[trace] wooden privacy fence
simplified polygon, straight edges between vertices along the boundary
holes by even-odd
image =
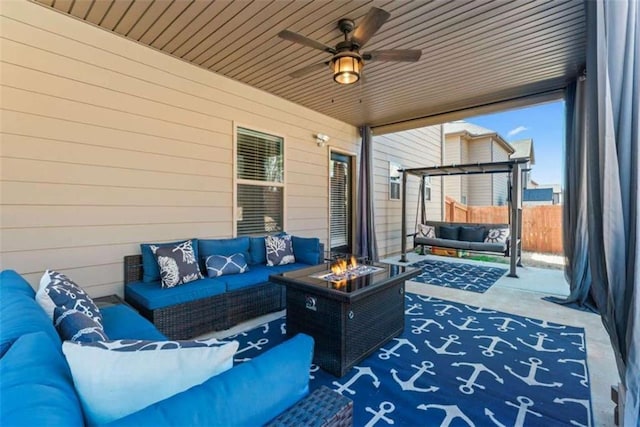
[[[563,254],[562,217],[562,205],[543,205],[539,206],[523,206],[523,218],[522,241],[524,251],[559,254]],[[509,223],[509,218],[508,206],[466,206],[448,197],[446,197],[446,221],[476,223]]]

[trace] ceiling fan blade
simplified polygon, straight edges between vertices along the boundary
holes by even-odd
[[[416,62],[420,59],[422,52],[421,50],[378,50],[376,51],[372,51],[362,54],[363,59],[370,61],[395,61],[412,62]]]
[[[286,40],[320,50],[333,54],[337,53],[334,48],[296,33],[288,30],[283,30],[277,35]]]
[[[390,17],[391,14],[379,8],[372,7],[370,10],[355,29],[352,36],[352,42],[356,43],[359,47],[363,47],[368,41]]]
[[[310,65],[299,69],[290,73],[289,76],[293,78],[297,78],[302,77],[317,70],[321,69],[328,66],[329,62],[327,61]]]

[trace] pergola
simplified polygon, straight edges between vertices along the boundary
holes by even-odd
[[[425,177],[505,173],[510,174],[510,195],[509,199],[510,221],[510,268],[509,277],[517,277],[516,267],[520,266],[522,225],[522,181],[521,177],[522,165],[529,161],[528,157],[506,161],[496,162],[467,164],[413,168],[402,170],[402,226],[401,230],[402,236],[401,243],[402,255],[400,261],[407,262],[406,251],[406,238],[407,234],[406,219],[406,200],[407,176],[412,175],[420,177],[423,184]],[[424,209],[424,192],[420,191],[423,209]]]

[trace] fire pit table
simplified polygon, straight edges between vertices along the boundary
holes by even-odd
[[[270,276],[270,280],[286,286],[287,335],[291,336],[303,332],[315,338],[314,363],[337,377],[342,377],[356,364],[403,331],[404,325],[404,295],[405,281],[420,274],[420,269],[380,263],[365,263],[347,266],[347,262],[339,261],[340,267],[328,263]]]

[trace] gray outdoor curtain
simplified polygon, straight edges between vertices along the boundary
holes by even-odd
[[[356,242],[356,251],[359,256],[367,257],[371,260],[378,261],[378,256],[376,240],[374,219],[373,168],[373,144],[371,128],[368,126],[361,126],[360,131],[362,140],[361,149],[357,199]]]
[[[589,261],[592,279],[591,293],[612,343],[620,376],[626,389],[624,413],[624,425],[637,427],[640,422],[640,294],[638,283],[640,264],[638,218],[638,145],[640,113],[640,89],[638,79],[640,75],[640,10],[636,0],[603,1],[585,1],[587,12],[587,76],[585,96],[587,101],[587,126],[586,149],[587,185],[586,193],[588,214],[587,218]]]
[[[585,79],[581,77],[575,82],[569,85],[565,93],[565,109],[566,113],[565,124],[566,129],[564,202],[563,209],[563,244],[565,256],[565,276],[570,286],[570,295],[565,299],[547,298],[561,304],[577,304],[582,307],[593,307],[593,300],[590,296],[591,280],[588,251],[587,217],[586,178],[588,171],[586,159],[586,122]]]

